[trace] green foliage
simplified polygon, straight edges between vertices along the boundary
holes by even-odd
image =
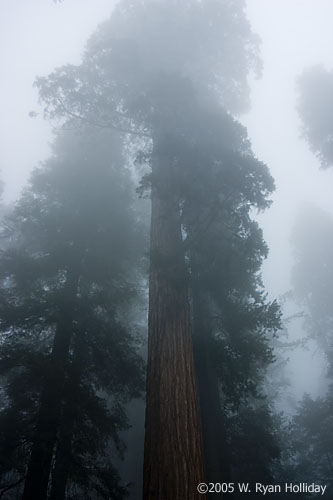
[[[69,65],[59,68],[46,78],[38,78],[36,82],[45,113],[51,117],[62,116],[86,120],[91,123],[137,134],[152,134],[155,139],[160,128],[166,129],[166,121],[170,120],[168,127],[170,131],[178,120],[188,119],[187,114],[193,93],[214,106],[217,99],[230,111],[242,111],[248,107],[248,88],[247,77],[250,70],[260,73],[260,62],[258,54],[258,39],[252,32],[244,13],[244,1],[237,2],[210,0],[206,2],[171,1],[160,1],[120,2],[110,20],[102,24],[89,41],[82,64],[78,66]]]
[[[268,250],[259,227],[252,219],[252,209],[263,210],[270,205],[269,197],[275,187],[267,167],[254,156],[246,129],[231,116],[248,108],[248,76],[250,72],[260,73],[259,43],[246,18],[244,1],[221,0],[193,1],[177,0],[123,0],[117,6],[110,20],[102,24],[89,41],[81,64],[64,66],[36,82],[46,115],[52,118],[70,117],[73,124],[84,123],[125,133],[130,137],[129,156],[146,165],[147,169],[138,190],[142,196],[153,186],[159,198],[176,210],[184,237],[183,247],[178,250],[186,259],[192,296],[194,318],[199,317],[201,335],[207,340],[209,357],[219,384],[225,419],[229,418],[228,439],[236,445],[245,446],[244,441],[237,444],[232,429],[239,426],[245,436],[257,418],[263,422],[265,438],[262,445],[260,463],[264,475],[278,455],[274,423],[270,410],[264,399],[263,383],[266,368],[274,358],[269,342],[280,326],[280,314],[276,302],[268,303],[261,281],[260,268]],[[170,269],[170,264],[157,255],[151,254],[160,269]],[[200,308],[196,310],[195,299],[196,292],[199,297]],[[251,402],[252,406],[247,415],[245,410]],[[255,425],[256,437],[259,433],[259,425]],[[249,440],[248,449],[255,443]]]
[[[220,100],[227,109],[238,111],[245,108],[248,103],[247,75],[253,69],[256,74],[260,74],[260,61],[258,55],[259,40],[253,33],[245,15],[245,2],[241,1],[237,2],[210,0],[206,2],[177,0],[167,1],[163,0],[155,1],[142,0],[136,3],[126,0],[118,5],[109,25],[105,23],[101,30],[91,40],[89,48],[94,48],[101,42],[105,48],[106,42],[112,43],[111,35],[118,42],[120,38],[127,40],[135,40],[135,45],[130,48],[136,59],[127,57],[126,62],[121,58],[123,74],[127,77],[125,71],[129,68],[132,75],[142,75],[147,80],[153,80],[155,76],[161,73],[165,75],[178,75],[190,80],[199,93],[204,95],[208,93]],[[132,69],[132,63],[136,64],[134,73]],[[138,67],[142,71],[136,71]]]
[[[329,392],[326,397],[313,400],[309,395],[305,395],[298,408],[297,414],[293,418],[290,429],[291,442],[294,450],[294,476],[301,482],[315,482],[319,484],[327,484],[327,495],[333,492],[333,458],[332,454],[333,444],[333,431],[332,420],[333,410],[332,385]],[[313,498],[309,494],[309,498]]]
[[[271,484],[275,482],[274,471],[275,462],[280,460],[282,444],[278,432],[280,424],[277,417],[264,401],[260,404],[256,403],[252,404],[241,405],[236,413],[229,415],[230,446],[232,451],[233,472],[235,481],[243,482],[246,481],[254,483],[259,481],[264,484]],[[255,499],[257,494],[253,494]]]
[[[24,479],[33,441],[41,397],[48,371],[53,369],[51,361],[52,343],[65,314],[70,315],[71,331],[70,349],[66,365],[66,382],[62,397],[63,411],[59,429],[71,427],[72,452],[68,464],[68,487],[72,498],[91,498],[91,491],[98,498],[124,498],[126,492],[112,463],[112,456],[123,451],[118,433],[128,427],[124,404],[143,390],[143,364],[137,353],[139,341],[131,330],[133,326],[124,320],[129,307],[136,297],[135,287],[140,276],[138,250],[144,246],[144,233],[137,223],[133,210],[133,188],[128,171],[124,168],[118,140],[108,132],[86,129],[79,132],[63,132],[58,135],[52,157],[33,173],[30,183],[12,214],[5,220],[3,232],[6,244],[0,259],[1,343],[0,369],[5,401],[0,413],[1,429],[0,440],[2,489]],[[78,286],[71,299],[65,293],[67,277],[78,268]],[[66,420],[65,407],[73,404],[72,421]]]

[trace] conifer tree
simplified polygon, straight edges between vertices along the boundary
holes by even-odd
[[[129,173],[124,167],[117,137],[106,131],[98,131],[87,128],[78,133],[67,131],[59,134],[52,156],[43,166],[35,171],[27,188],[12,214],[6,221],[4,231],[8,247],[1,255],[1,325],[3,347],[0,363],[6,383],[7,400],[0,417],[4,425],[1,437],[2,456],[6,456],[5,467],[1,472],[4,479],[3,491],[7,488],[6,477],[14,485],[24,483],[23,498],[45,499],[50,488],[50,473],[52,468],[52,482],[51,499],[64,500],[69,487],[72,497],[122,498],[126,493],[112,464],[110,446],[121,451],[118,434],[127,424],[123,405],[130,398],[138,395],[142,387],[142,366],[126,316],[128,305],[134,297],[138,261],[133,249],[143,241],[137,230],[132,209],[132,188]],[[23,392],[16,392],[22,386]]]
[[[288,429],[293,461],[290,467],[298,481],[302,482],[307,481],[310,476],[318,483],[327,485],[326,495],[331,495],[333,490],[332,445],[333,436],[332,431],[333,386],[332,382],[333,366],[332,332],[333,328],[332,288],[333,278],[332,256],[333,242],[333,220],[330,214],[315,206],[307,205],[303,209],[298,218],[293,231],[292,241],[295,261],[292,271],[293,292],[295,299],[304,309],[304,328],[308,335],[308,340],[316,343],[322,356],[323,373],[318,373],[322,378],[322,387],[327,390],[324,395],[315,398],[305,393],[299,404]]]
[[[198,287],[209,306],[203,311],[194,311],[194,317],[202,318],[214,309],[214,300],[219,300],[220,313],[222,308],[233,304],[235,315],[242,306],[245,320],[253,320],[253,328],[242,326],[244,344],[248,331],[253,341],[253,349],[265,365],[272,357],[266,340],[258,341],[263,328],[274,330],[277,324],[276,306],[269,306],[259,292],[260,283],[254,276],[266,251],[259,230],[249,220],[250,207],[264,208],[267,204],[266,199],[273,187],[267,168],[254,158],[244,130],[229,114],[246,110],[248,103],[248,75],[251,70],[259,72],[258,42],[245,17],[244,2],[210,1],[140,1],[135,3],[124,0],[117,7],[109,22],[104,23],[89,42],[81,65],[61,67],[48,77],[37,81],[46,112],[50,117],[69,116],[78,121],[119,130],[151,169],[142,182],[142,188],[151,188],[152,214],[151,223],[149,335],[148,358],[146,432],[144,479],[144,498],[169,500],[197,498],[196,485],[203,480],[203,459],[194,363],[192,351],[192,326],[190,306],[196,300],[191,295],[189,285],[189,268],[193,274],[193,291],[196,285],[197,264],[201,250],[192,245],[206,222],[210,230],[208,244],[212,245],[215,237],[222,249],[227,245],[232,252],[234,242],[241,238],[240,253],[250,246],[249,258],[241,276],[249,276],[250,290],[242,289],[239,293],[236,283],[230,286],[224,283],[226,276],[221,275],[212,287],[218,286],[220,293],[205,289],[202,281]],[[194,196],[189,190],[198,190],[197,204],[193,213],[196,221],[190,219]],[[225,222],[235,224],[230,237]],[[253,377],[253,385],[258,381],[261,366]],[[255,322],[254,316],[260,312],[265,319]],[[223,287],[227,292],[225,301],[221,300]],[[215,401],[217,382],[214,375]],[[252,368],[256,371],[256,362],[253,358]],[[195,320],[197,332],[202,329]],[[230,331],[237,332],[236,324]],[[238,281],[235,271],[232,279]],[[211,197],[214,203],[206,204]]]

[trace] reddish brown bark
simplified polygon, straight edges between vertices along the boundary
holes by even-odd
[[[204,480],[204,472],[200,420],[195,378],[187,282],[180,221],[179,206],[176,199],[161,181],[165,176],[160,175],[168,166],[165,160],[154,158],[153,177],[157,180],[152,189],[151,254],[149,307],[149,332],[147,378],[147,393],[143,500],[191,500],[207,498],[197,492],[197,485]]]

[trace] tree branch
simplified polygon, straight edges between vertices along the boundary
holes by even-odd
[[[11,489],[16,487],[17,486],[25,480],[25,477],[22,477],[17,481],[11,484],[4,487],[0,487],[3,489],[0,492],[0,498],[2,498],[5,493]]]
[[[112,129],[125,134],[134,135],[139,137],[143,137],[151,139],[151,135],[149,133],[129,128],[126,128],[109,123],[104,124],[88,118],[82,115],[80,115],[71,111],[66,107],[61,98],[58,95],[56,98],[65,113],[75,119],[80,120],[96,127],[103,128]]]

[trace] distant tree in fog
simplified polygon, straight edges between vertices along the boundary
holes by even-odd
[[[318,484],[327,485],[326,495],[332,495],[333,491],[333,427],[332,423],[333,407],[333,387],[331,386],[328,394],[324,397],[313,399],[308,395],[304,396],[298,407],[297,412],[293,418],[290,427],[290,443],[294,452],[294,458],[291,469],[294,469],[293,474],[294,480],[302,482],[311,482],[315,481]],[[319,494],[316,498],[320,498]]]
[[[290,425],[290,442],[294,457],[291,466],[295,478],[301,482],[313,480],[319,483],[328,485],[327,495],[333,493],[333,457],[332,453],[333,437],[332,415],[333,415],[333,308],[332,300],[333,294],[333,219],[329,214],[318,208],[310,205],[305,207],[298,219],[293,231],[292,242],[295,258],[295,262],[292,272],[293,291],[296,299],[305,307],[305,317],[304,326],[309,335],[314,339],[323,353],[327,364],[325,372],[328,388],[325,396],[312,399],[309,395],[305,395],[299,405]]]
[[[333,219],[330,214],[314,206],[308,205],[300,215],[293,231],[292,242],[295,258],[295,263],[292,270],[292,281],[295,298],[305,306],[307,315],[305,325],[308,332],[316,341],[323,351],[329,365],[329,369],[333,375],[333,307],[332,303],[333,291]]]
[[[320,66],[316,66],[305,70],[299,78],[298,83],[299,94],[298,109],[302,124],[302,128],[303,134],[311,149],[319,159],[322,167],[327,168],[333,166],[333,71],[329,71]]]
[[[128,426],[123,404],[141,392],[143,380],[143,365],[136,352],[136,343],[126,317],[129,305],[134,298],[138,259],[134,247],[139,248],[142,241],[132,208],[132,187],[128,171],[124,168],[118,140],[108,131],[86,129],[79,132],[64,131],[58,135],[51,158],[33,173],[30,183],[10,216],[4,220],[3,231],[6,247],[0,257],[0,315],[1,347],[0,364],[5,402],[0,415],[1,490],[3,494],[11,486],[25,485],[22,498],[34,500],[49,498],[60,500],[67,498],[123,498],[127,494],[112,463],[112,454],[123,448],[118,433]]]

